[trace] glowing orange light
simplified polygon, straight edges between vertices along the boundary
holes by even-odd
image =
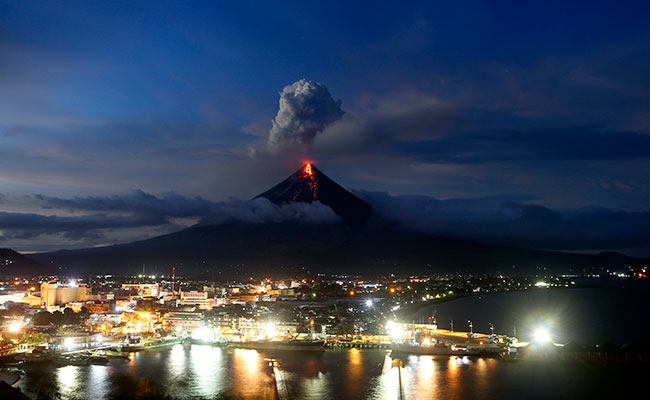
[[[354,291],[350,291],[350,295],[353,296],[354,296],[355,292]]]
[[[395,288],[390,288],[390,292],[393,293],[395,293]]]
[[[310,163],[307,163],[305,166],[305,173],[309,175],[313,175],[313,172],[312,167]]]

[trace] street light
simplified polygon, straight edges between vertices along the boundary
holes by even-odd
[[[534,341],[537,343],[541,344],[551,342],[551,335],[549,330],[545,327],[539,327],[535,329],[534,334]]]

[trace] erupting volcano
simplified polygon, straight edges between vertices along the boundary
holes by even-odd
[[[316,201],[328,206],[338,215],[342,217],[347,221],[354,224],[361,224],[365,222],[372,208],[365,202],[332,180],[315,167],[312,163],[307,162],[304,166],[282,182],[256,197],[264,197],[276,204],[291,202],[301,202],[310,203]]]

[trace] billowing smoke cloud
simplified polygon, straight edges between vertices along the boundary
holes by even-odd
[[[342,117],[344,113],[341,108],[341,100],[335,101],[326,86],[320,83],[305,79],[301,79],[291,85],[285,87],[280,94],[279,110],[272,122],[272,126],[269,133],[268,146],[272,152],[277,152],[308,147],[317,135],[328,126]]]

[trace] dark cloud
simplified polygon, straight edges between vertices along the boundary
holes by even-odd
[[[554,210],[538,205],[529,203],[530,199],[523,196],[441,200],[426,196],[392,196],[386,193],[364,191],[359,193],[383,218],[397,222],[401,228],[434,234],[534,248],[580,251],[608,250],[642,248],[650,241],[650,212],[631,212],[615,210],[599,207],[592,207],[569,210]]]
[[[477,163],[507,161],[552,161],[575,160],[579,161],[598,160],[629,160],[639,158],[650,158],[650,135],[633,132],[618,132],[604,131],[591,127],[575,127],[573,128],[521,130],[502,130],[460,133],[434,140],[404,143],[392,143],[384,146],[382,150],[391,155],[406,157],[426,162],[441,163]]]
[[[75,197],[68,199],[42,195],[36,195],[32,196],[35,202],[45,208],[61,209],[72,211],[99,211],[126,212],[141,215],[163,215],[167,217],[176,217],[180,218],[191,217],[202,217],[215,212],[220,208],[220,203],[215,203],[199,197],[185,197],[172,192],[165,193],[159,197],[140,190],[131,190],[125,195]]]
[[[21,239],[32,238],[46,234],[60,234],[68,240],[95,239],[104,237],[100,230],[109,229],[117,229],[143,227],[163,225],[170,222],[162,215],[132,215],[124,217],[102,214],[93,214],[73,217],[67,216],[45,215],[30,213],[16,213],[0,212],[0,239]]]
[[[21,239],[32,239],[44,235],[58,235],[61,239],[60,245],[63,247],[70,242],[78,242],[76,247],[93,245],[99,240],[108,240],[112,242],[127,242],[181,229],[195,223],[206,224],[219,224],[230,221],[237,220],[252,223],[276,223],[288,221],[296,221],[302,223],[332,223],[341,220],[329,207],[317,202],[309,204],[299,203],[276,205],[264,198],[260,198],[248,201],[233,199],[227,202],[212,202],[199,197],[189,198],[173,193],[168,193],[159,197],[139,190],[133,190],[125,195],[77,197],[70,199],[41,195],[33,195],[20,198],[12,196],[13,201],[47,210],[52,215],[46,215],[34,213],[0,212],[0,239],[5,243]],[[65,212],[70,215],[57,215]]]
[[[492,112],[442,101],[425,95],[408,95],[380,102],[374,110],[346,118],[332,125],[314,140],[313,153],[317,155],[335,155],[339,156],[373,154],[405,158],[420,162],[465,164],[506,161],[611,160],[629,160],[639,158],[650,158],[650,135],[631,131],[613,131],[597,125],[564,127],[553,126],[556,122],[523,118],[512,114]],[[537,129],[534,125],[543,126]]]

